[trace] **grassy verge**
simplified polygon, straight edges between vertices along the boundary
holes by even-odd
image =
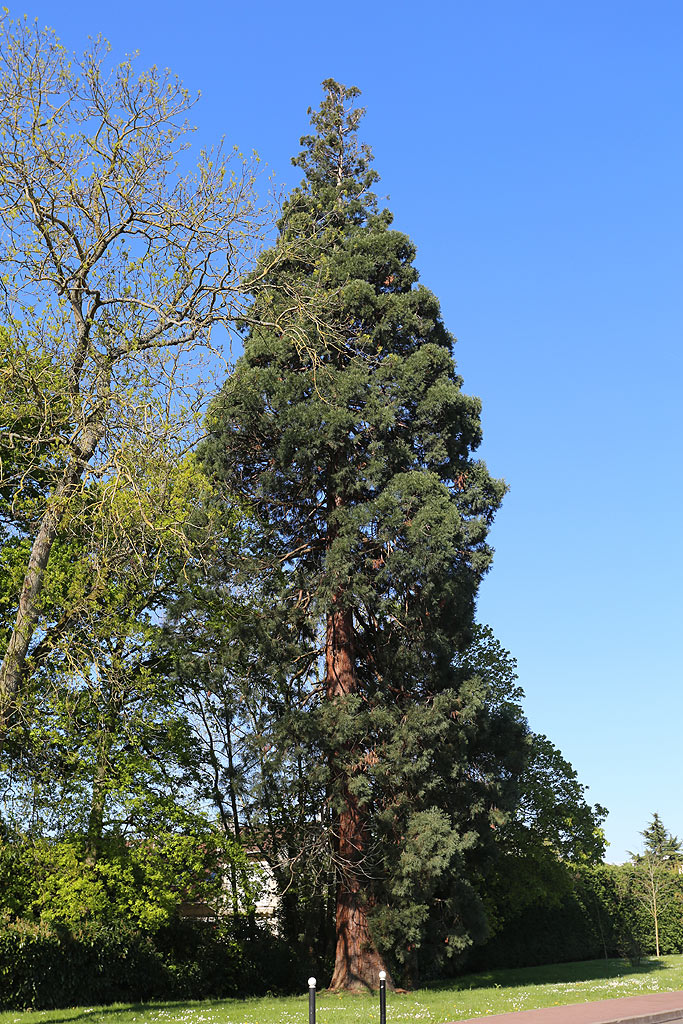
[[[388,1024],[436,1024],[498,1013],[683,989],[683,955],[659,958],[646,958],[637,965],[621,960],[595,961],[473,974],[406,994],[388,994]],[[293,997],[116,1006],[43,1011],[7,1012],[0,1014],[0,1024],[308,1024],[307,996]],[[377,996],[340,996],[321,992],[317,1001],[317,1024],[375,1024],[378,1020]]]

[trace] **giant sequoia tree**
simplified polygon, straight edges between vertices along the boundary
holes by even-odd
[[[269,639],[281,635],[282,662],[274,671],[271,722],[281,752],[290,737],[293,764],[304,753],[324,803],[315,819],[328,828],[337,883],[334,988],[376,986],[378,969],[394,963],[408,974],[417,950],[427,942],[442,952],[463,949],[482,922],[469,862],[488,842],[510,795],[523,728],[502,710],[487,707],[482,680],[465,678],[459,657],[470,637],[477,588],[492,559],[486,536],[505,489],[473,455],[480,441],[480,402],[462,392],[452,355],[453,338],[443,326],[437,298],[418,282],[414,246],[377,204],[370,151],[356,140],[362,111],[352,105],[358,91],[327,80],[324,99],[295,161],[305,175],[284,206],[275,248],[252,277],[253,305],[242,357],[210,410],[203,462],[224,494],[238,497],[253,523],[236,581],[266,572],[273,610]],[[255,655],[252,670],[263,671]]]

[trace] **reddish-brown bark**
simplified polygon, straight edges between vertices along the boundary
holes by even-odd
[[[345,805],[336,817],[336,850],[339,876],[336,911],[336,929],[337,939],[334,971],[330,986],[334,990],[364,990],[378,988],[380,970],[388,970],[371,937],[368,921],[368,903],[360,885],[367,849],[367,832],[365,818],[357,799],[350,791],[344,780],[340,780]],[[350,609],[336,608],[328,615],[326,641],[326,697],[331,700],[339,699],[358,690],[355,668],[353,614]],[[387,971],[387,983],[393,984]]]

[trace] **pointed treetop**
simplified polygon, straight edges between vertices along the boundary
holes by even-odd
[[[640,834],[644,840],[644,854],[631,854],[633,860],[637,863],[648,857],[661,864],[675,866],[683,862],[683,852],[681,848],[681,841],[667,830],[657,812],[655,812],[651,822]]]
[[[357,87],[347,87],[328,77],[322,84],[326,94],[318,110],[308,109],[310,120],[316,133],[302,136],[300,142],[304,148],[291,162],[303,169],[309,182],[313,184],[332,185],[342,192],[350,190],[357,196],[359,183],[366,190],[379,176],[368,168],[373,154],[369,146],[358,142],[357,134],[365,109],[354,105],[353,101],[361,94]]]

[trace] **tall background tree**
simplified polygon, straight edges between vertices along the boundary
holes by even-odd
[[[649,824],[640,834],[644,842],[644,854],[632,854],[632,858],[637,864],[640,857],[651,855],[660,865],[676,868],[683,863],[683,852],[681,848],[681,842],[678,837],[670,833],[661,820],[658,813],[654,812],[652,820]]]
[[[651,822],[640,834],[644,841],[643,853],[631,853],[632,866],[622,879],[623,890],[644,909],[651,920],[654,934],[655,955],[660,956],[660,923],[663,914],[670,912],[672,907],[682,902],[678,875],[683,859],[680,840],[669,832],[655,811]]]
[[[270,645],[276,637],[281,656],[265,693],[268,753],[275,735],[280,764],[308,754],[307,785],[321,795],[314,824],[328,835],[336,882],[336,947],[332,989],[376,986],[378,969],[394,962],[408,976],[417,968],[417,952],[428,940],[432,956],[460,951],[485,927],[470,863],[483,863],[493,832],[514,800],[515,778],[523,763],[524,727],[506,705],[487,702],[485,682],[467,672],[459,657],[470,642],[477,588],[492,559],[486,536],[505,489],[473,455],[481,440],[479,400],[464,394],[436,297],[418,282],[414,246],[406,235],[391,228],[392,215],[377,205],[370,151],[358,142],[357,91],[329,80],[296,163],[305,175],[284,206],[274,253],[267,253],[251,284],[253,295],[242,357],[211,409],[201,461],[226,501],[238,500],[250,516],[248,543],[232,568],[238,593],[259,572],[266,578],[261,604]],[[283,783],[276,770],[260,779],[263,790]],[[289,310],[288,330],[276,328]],[[286,258],[294,244],[298,258]]]

